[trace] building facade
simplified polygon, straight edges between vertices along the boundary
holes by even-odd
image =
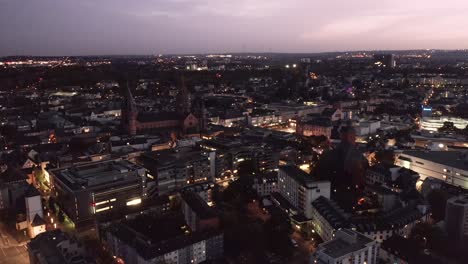
[[[459,197],[454,197],[450,198],[447,202],[445,220],[445,224],[447,232],[450,238],[454,238],[456,240],[460,240],[464,238],[468,237],[468,196],[463,196]]]
[[[395,163],[400,166],[414,171],[420,175],[422,181],[423,180],[430,177],[440,180],[452,185],[461,187],[468,190],[468,156],[466,152],[465,153],[456,151],[419,151],[416,150],[412,151],[403,151]]]
[[[306,218],[311,219],[312,217],[312,202],[321,196],[328,198],[330,197],[331,186],[329,181],[315,181],[312,176],[309,175],[297,167],[292,165],[279,166],[278,177],[278,192],[283,197],[297,209],[299,213],[303,213]]]
[[[77,225],[89,223],[93,221],[96,215],[102,212],[118,210],[123,207],[132,206],[138,206],[147,196],[145,187],[146,185],[146,172],[144,168],[124,160],[113,160],[102,162],[94,162],[62,169],[51,170],[50,173],[54,191],[56,195],[56,202],[62,211]]]

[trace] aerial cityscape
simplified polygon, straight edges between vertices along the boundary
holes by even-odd
[[[238,1],[186,0],[138,1],[67,1],[45,0],[27,4],[22,1],[0,1],[0,33],[5,41],[0,42],[0,264],[255,264],[259,263],[356,264],[468,263],[468,45],[468,33],[461,34],[468,22],[466,2],[449,0],[454,6],[442,10],[436,1],[381,1],[358,0],[353,5],[334,0],[314,6],[316,14],[304,11],[312,7],[309,1]],[[441,19],[427,21],[438,11]]]

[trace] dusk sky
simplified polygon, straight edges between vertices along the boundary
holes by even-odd
[[[455,49],[468,48],[468,0],[462,0],[288,0],[88,0],[0,0],[0,56],[13,55],[74,55],[188,53],[253,52],[309,52],[388,49],[424,49],[428,48]]]

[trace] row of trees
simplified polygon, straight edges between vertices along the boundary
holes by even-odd
[[[216,189],[214,197],[221,214],[221,223],[224,230],[225,240],[225,250],[227,255],[239,261],[246,263],[261,263],[265,262],[265,253],[268,251],[286,257],[291,257],[293,249],[289,237],[292,231],[291,227],[285,216],[281,214],[273,214],[265,221],[261,219],[250,216],[247,206],[258,201],[257,193],[252,188],[253,177],[256,172],[254,161],[244,161],[239,166],[238,173],[239,179],[233,182],[223,191]]]

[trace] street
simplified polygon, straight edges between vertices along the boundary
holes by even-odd
[[[1,248],[0,246],[0,264],[29,264],[29,258],[28,253],[26,247],[26,245],[16,246],[3,247],[3,244]]]
[[[289,263],[298,263],[296,264],[303,263],[308,263],[309,261],[310,255],[314,252],[315,248],[312,241],[308,240],[305,240],[300,233],[296,232],[294,232],[290,237],[296,241],[298,246],[295,251],[293,256],[289,261]]]
[[[17,241],[7,230],[8,227],[4,224],[0,222],[0,264],[29,264],[29,258],[28,253],[26,247],[26,242],[18,243]]]

